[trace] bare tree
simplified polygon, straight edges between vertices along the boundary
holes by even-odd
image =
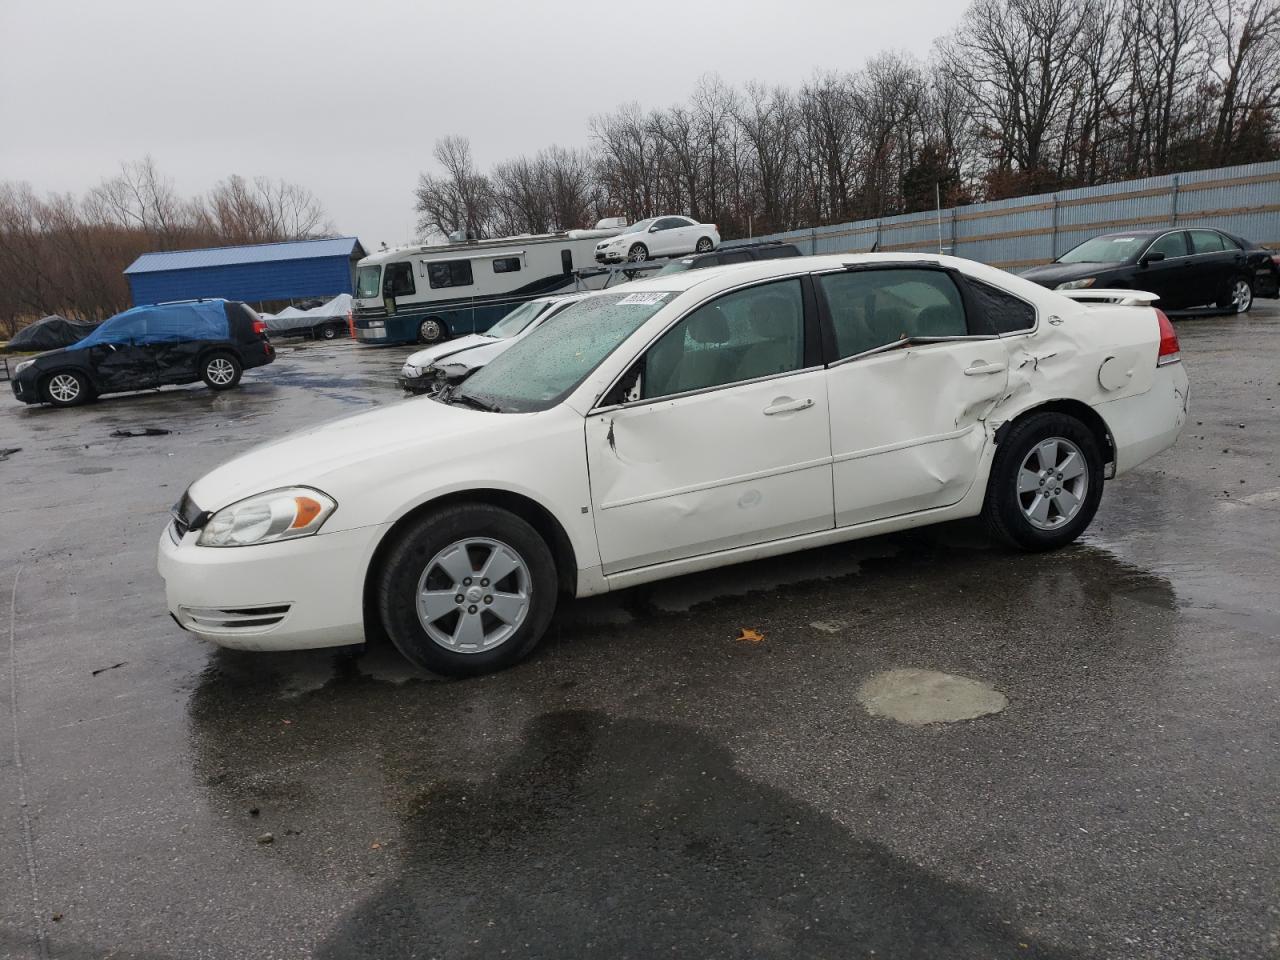
[[[449,136],[437,141],[432,154],[442,169],[441,176],[420,175],[416,192],[416,209],[419,214],[419,230],[424,234],[447,234],[461,230],[471,237],[478,239],[487,237],[493,210],[493,201],[490,180],[475,169],[469,139],[459,136]]]

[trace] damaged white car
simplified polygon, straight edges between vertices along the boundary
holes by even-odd
[[[566,309],[451,392],[363,413],[248,452],[195,482],[183,497],[158,549],[170,612],[185,629],[219,644],[254,650],[354,644],[380,626],[411,661],[434,671],[464,676],[512,665],[536,646],[561,596],[586,596],[675,575],[956,518],[983,515],[995,536],[1026,550],[1052,549],[1070,543],[1091,523],[1107,480],[1173,445],[1187,417],[1188,385],[1173,327],[1145,293],[1103,290],[1055,292],[996,269],[953,257],[874,253],[770,261],[656,277],[592,296]]]

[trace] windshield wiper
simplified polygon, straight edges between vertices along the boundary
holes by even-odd
[[[459,393],[456,388],[441,395],[440,399],[448,403],[457,403],[487,412],[501,413],[500,408],[496,405],[484,402],[470,395]]]

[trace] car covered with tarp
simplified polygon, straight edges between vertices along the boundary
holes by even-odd
[[[316,338],[331,339],[348,336],[353,301],[351,294],[340,294],[325,302],[309,308],[289,306],[275,314],[265,313],[260,314],[270,334],[280,336],[311,336]]]
[[[75,321],[55,314],[45,317],[28,325],[19,331],[5,345],[3,349],[8,352],[35,352],[52,350],[72,345],[91,333],[98,327],[99,323]]]
[[[11,383],[15,396],[24,403],[72,406],[92,400],[100,394],[157,388],[169,384],[184,384],[202,380],[212,390],[226,390],[238,385],[243,370],[273,362],[275,355],[263,322],[251,308],[240,302],[215,299],[140,306],[111,317],[78,342],[16,365]]]

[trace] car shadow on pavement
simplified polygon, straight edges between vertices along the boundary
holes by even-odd
[[[545,713],[527,725],[519,752],[491,778],[478,784],[456,779],[423,785],[408,819],[401,873],[344,917],[317,952],[318,957],[492,957],[510,949],[524,956],[638,958],[675,955],[754,957],[837,956],[1067,956],[1006,925],[999,904],[895,855],[880,844],[860,840],[785,794],[741,776],[729,751],[681,724],[615,719],[592,710]]]

